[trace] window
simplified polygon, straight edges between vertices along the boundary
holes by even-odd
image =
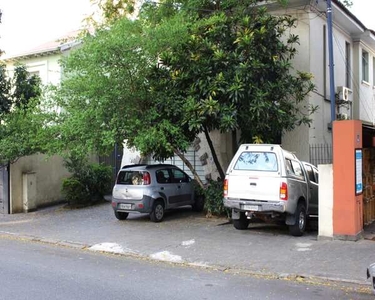
[[[156,171],[156,176],[158,184],[159,183],[169,183],[171,182],[170,177],[170,175],[167,169],[162,169],[164,170],[160,170]]]
[[[362,50],[362,80],[366,82],[369,82],[369,53],[364,50]]]
[[[294,173],[296,176],[302,178],[300,179],[305,179],[302,169],[302,168],[299,162],[292,160],[291,161],[293,167]]]
[[[185,173],[180,170],[176,169],[172,169],[173,178],[173,182],[176,183],[185,182],[189,182],[189,177]]]
[[[305,177],[303,173],[301,165],[298,161],[287,159],[286,160],[286,169],[287,175],[292,175],[302,180],[305,180]]]
[[[314,168],[313,169],[316,180],[317,185],[319,182],[319,176],[318,169]]]
[[[372,64],[373,70],[372,68],[373,72],[373,86],[375,86],[375,57],[373,57],[373,66]]]
[[[242,152],[237,161],[234,167],[235,170],[258,171],[267,171],[276,172],[278,169],[277,158],[275,153],[271,152]]]
[[[345,65],[346,63],[345,70],[345,86],[349,88],[351,88],[351,52],[350,43],[346,42],[345,47]]]
[[[306,165],[305,166],[305,167],[308,177],[310,181],[315,182],[314,172],[313,171],[311,167],[312,166]]]
[[[142,185],[143,183],[143,176],[142,172],[138,171],[121,171],[118,176],[117,180],[117,184],[132,185]]]
[[[316,169],[315,171],[312,166],[305,164],[304,164],[306,172],[308,177],[311,182],[318,183],[318,176],[317,178],[318,173]]]

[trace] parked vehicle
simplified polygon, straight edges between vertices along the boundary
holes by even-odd
[[[367,269],[367,279],[370,279],[371,283],[372,290],[375,295],[375,263],[372,263]]]
[[[129,213],[149,213],[151,221],[156,222],[162,221],[166,209],[189,205],[196,211],[201,211],[204,205],[203,198],[195,197],[194,188],[194,182],[187,174],[177,167],[173,165],[163,164],[148,165],[142,164],[130,165],[124,167],[119,171],[112,195],[112,205],[116,218],[120,220],[125,220]]]
[[[295,236],[302,236],[306,227],[307,215],[318,215],[318,171],[316,167],[306,162],[302,163],[294,154],[283,149],[280,145],[266,144],[242,144],[232,160],[227,170],[224,185],[224,206],[231,209],[233,224],[236,229],[246,229],[253,218],[259,218],[265,221],[282,220],[289,226],[290,233]]]

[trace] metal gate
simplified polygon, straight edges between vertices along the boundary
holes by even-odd
[[[112,168],[112,178],[113,186],[118,172],[121,167],[121,162],[123,153],[123,149],[122,146],[115,145],[113,150],[109,155],[103,156],[99,156],[99,163],[109,166]]]
[[[9,197],[9,175],[8,171],[9,167],[7,166],[3,166],[1,167],[0,168],[0,213],[3,214],[9,214],[10,212]]]

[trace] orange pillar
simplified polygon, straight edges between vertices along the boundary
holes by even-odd
[[[361,179],[357,182],[362,182],[362,161],[356,168],[356,149],[362,149],[362,122],[357,120],[347,120],[343,121],[337,121],[333,122],[333,183],[334,187],[333,192],[333,236],[338,239],[357,240],[362,237],[363,225],[363,210],[362,193],[355,195],[358,190],[358,185],[356,189],[356,172],[360,174]]]

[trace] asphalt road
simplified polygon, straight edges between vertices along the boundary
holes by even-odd
[[[366,291],[349,287],[319,284],[309,284],[283,280],[260,278],[256,278],[246,275],[226,273],[222,271],[210,270],[182,266],[174,264],[132,258],[58,246],[6,238],[0,238],[0,299],[39,299],[88,299],[92,300],[101,299],[140,299],[144,300],[167,299],[177,300],[184,299],[284,299],[375,299]]]

